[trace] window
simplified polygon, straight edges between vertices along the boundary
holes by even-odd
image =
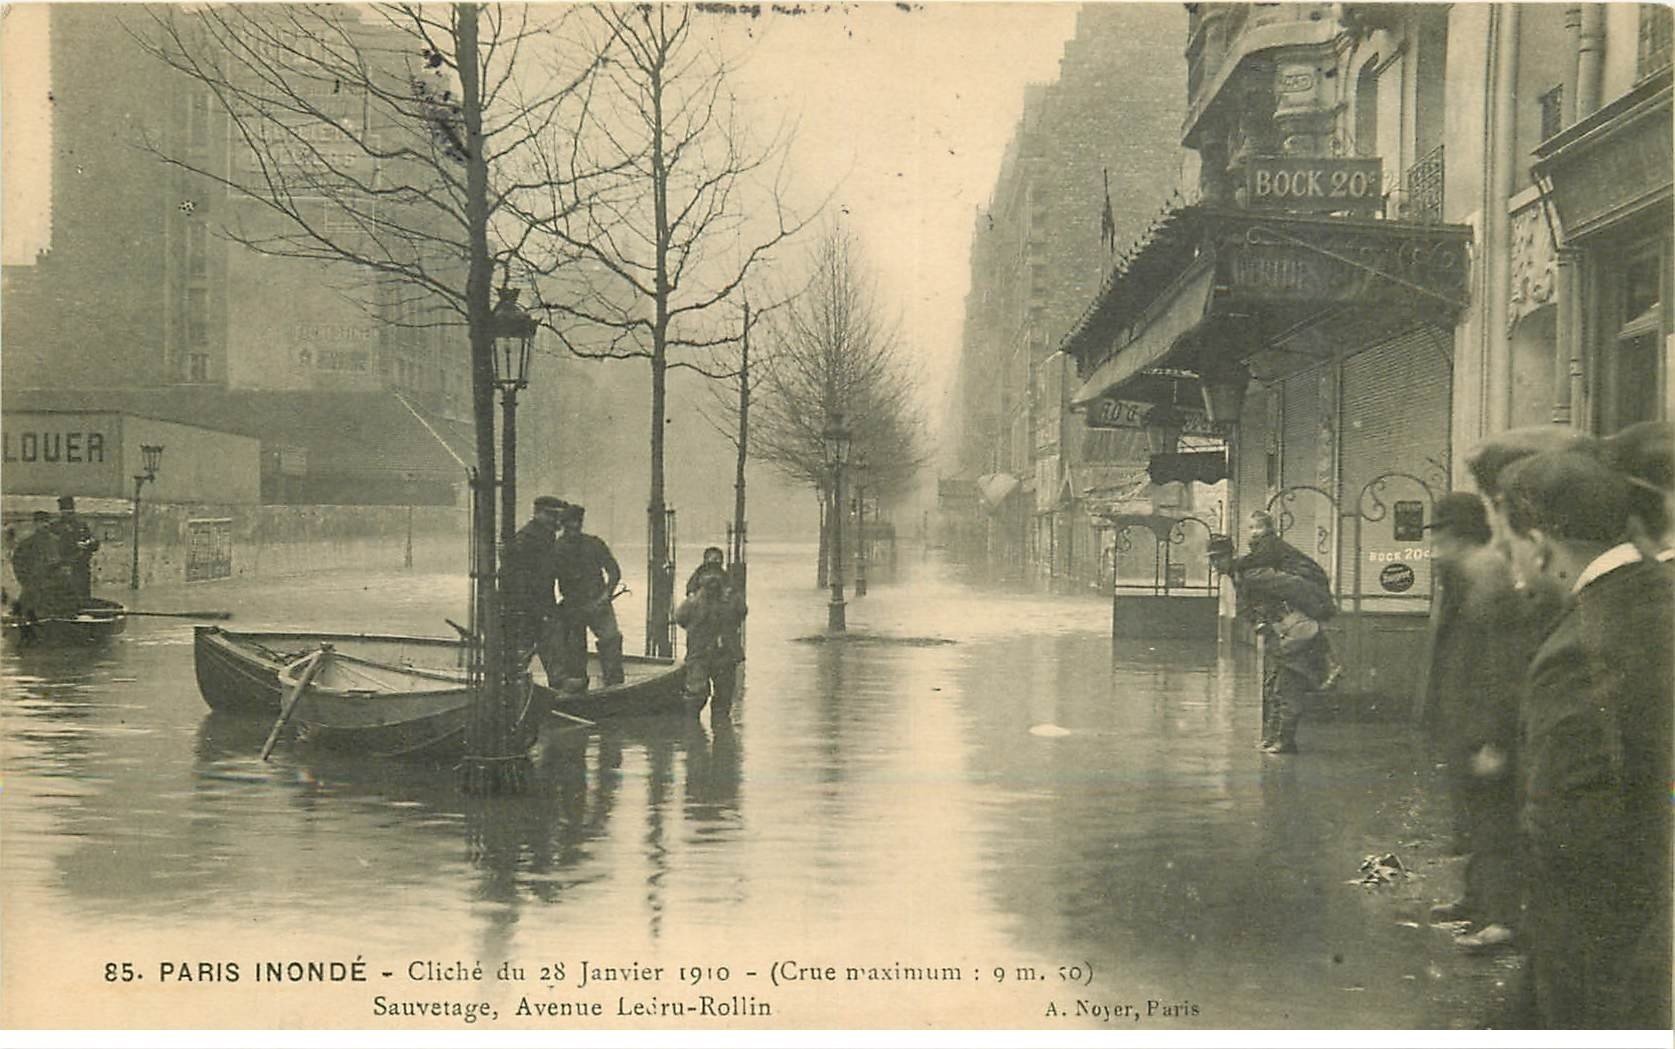
[[[1675,33],[1675,15],[1670,7],[1660,4],[1640,4],[1639,32],[1637,69],[1638,77],[1645,78],[1670,66],[1672,59],[1672,37]]]
[[[193,277],[204,277],[207,273],[207,231],[203,222],[189,219],[187,227],[187,265],[189,275]]]
[[[190,146],[196,149],[207,148],[209,141],[210,100],[207,92],[198,91],[191,94],[188,105],[188,139]]]
[[[1357,79],[1355,103],[1353,152],[1358,156],[1369,157],[1378,155],[1378,61],[1376,57],[1363,65]]]
[[[196,383],[201,382],[207,382],[209,378],[209,355],[205,353],[192,353],[187,356],[187,381]]]
[[[186,305],[186,328],[188,344],[193,347],[205,346],[209,343],[207,290],[201,287],[187,288]]]
[[[1607,341],[1601,363],[1605,370],[1601,424],[1602,432],[1611,433],[1629,424],[1662,417],[1660,366],[1666,326],[1662,289],[1666,278],[1664,253],[1654,246],[1630,254],[1624,262],[1606,273],[1607,287],[1615,286],[1615,323],[1606,326]]]
[[[1540,130],[1540,139],[1544,141],[1553,137],[1563,128],[1563,84],[1554,86],[1538,98],[1541,113]]]

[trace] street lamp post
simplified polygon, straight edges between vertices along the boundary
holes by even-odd
[[[856,457],[854,464],[856,476],[856,492],[854,501],[857,521],[855,597],[862,597],[867,595],[867,572],[869,553],[869,543],[866,519],[865,483],[868,478],[868,463],[864,455]]]
[[[155,482],[164,446],[141,444],[141,450],[143,471],[133,475],[134,489],[132,505],[133,532],[131,558],[130,590],[139,590],[139,568],[141,491],[146,481]]]
[[[516,475],[516,415],[517,391],[527,388],[533,340],[538,323],[517,302],[519,290],[503,286],[499,291],[500,300],[494,308],[491,319],[494,336],[495,385],[502,393],[502,495],[501,536],[503,542],[510,542],[517,528]]]
[[[830,417],[827,428],[822,434],[827,463],[832,471],[833,484],[831,521],[832,531],[832,557],[830,577],[831,594],[828,609],[828,633],[846,633],[843,556],[843,522],[845,505],[843,488],[844,470],[849,453],[850,435],[841,412],[836,412]]]

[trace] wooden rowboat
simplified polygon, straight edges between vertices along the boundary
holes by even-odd
[[[301,741],[366,756],[447,760],[463,755],[472,704],[472,691],[461,673],[387,663],[349,654],[327,646],[286,666],[278,675],[282,688],[292,689],[304,684],[290,719]],[[523,695],[519,721],[528,712],[531,694]],[[317,659],[320,664],[309,677],[311,664]]]
[[[684,668],[670,659],[624,655],[624,683],[609,687],[596,687],[580,693],[567,693],[540,686],[536,690],[538,702],[545,702],[548,710],[597,722],[622,718],[675,715],[684,713]],[[591,681],[601,681],[602,672],[596,655],[590,655],[588,676]]]
[[[386,634],[232,630],[217,626],[194,627],[194,665],[200,693],[213,710],[278,715],[284,688],[280,677],[287,667],[328,643],[341,655],[412,670],[435,672],[464,680],[465,647],[458,638]],[[537,685],[533,696],[541,708],[595,721],[619,718],[680,714],[683,710],[683,669],[669,659],[624,656],[625,683],[568,695]],[[590,656],[589,678],[596,682],[602,677],[596,656]]]
[[[86,598],[83,607],[76,615],[56,616],[24,616],[10,608],[0,615],[0,630],[11,644],[40,644],[58,646],[96,644],[126,631],[128,619],[126,607],[119,602],[98,598]]]
[[[457,638],[363,633],[296,631],[242,631],[213,626],[194,627],[194,668],[201,696],[213,710],[278,715],[283,688],[280,675],[288,665],[330,643],[338,653],[398,666],[450,672],[463,681],[465,648]]]

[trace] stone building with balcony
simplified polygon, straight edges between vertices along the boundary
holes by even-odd
[[[1512,426],[1554,420],[1605,433],[1637,419],[1668,417],[1670,120],[1667,9],[1653,5],[1189,4],[1187,110],[1180,141],[1199,155],[1200,184],[1194,201],[1175,207],[1129,248],[1061,348],[1077,362],[1076,405],[1109,398],[1173,405],[1185,383],[1213,420],[1230,427],[1226,449],[1233,522],[1259,507],[1273,511],[1287,537],[1330,571],[1344,612],[1333,624],[1357,693],[1401,695],[1422,656],[1431,585],[1424,526],[1436,498],[1464,481],[1461,458],[1481,438]]]

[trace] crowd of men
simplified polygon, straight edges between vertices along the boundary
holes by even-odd
[[[1526,982],[1514,1023],[1545,1028],[1670,1028],[1672,711],[1675,705],[1675,433],[1667,424],[1644,422],[1602,441],[1557,426],[1515,430],[1485,443],[1467,458],[1478,494],[1456,493],[1441,501],[1432,527],[1441,586],[1425,715],[1447,757],[1461,847],[1468,855],[1464,897],[1438,906],[1435,917],[1473,922],[1463,948],[1520,947],[1526,951]]]
[[[87,522],[77,513],[74,496],[63,496],[58,499],[59,514],[56,518],[46,511],[36,511],[32,516],[33,531],[17,541],[11,550],[12,566],[20,591],[9,603],[10,612],[24,622],[46,618],[73,616],[90,604],[92,579],[92,557],[101,545]]]
[[[514,641],[522,651],[539,658],[550,688],[567,693],[585,692],[590,685],[586,635],[593,634],[602,684],[606,688],[624,683],[623,639],[611,602],[623,593],[620,567],[604,540],[583,530],[585,508],[552,495],[536,498],[532,518],[515,534],[505,553],[505,594]],[[685,688],[689,713],[698,714],[713,694],[718,715],[729,708],[735,687],[737,663],[744,661],[740,633],[746,608],[723,563],[720,548],[710,548],[687,585],[687,597],[675,614],[676,621],[688,631]]]
[[[1675,701],[1675,428],[1642,422],[1602,441],[1558,426],[1515,429],[1484,443],[1467,457],[1476,492],[1452,492],[1437,500],[1429,524],[1436,584],[1428,672],[1418,710],[1447,771],[1457,850],[1466,856],[1462,897],[1432,907],[1432,922],[1454,924],[1465,951],[1524,950],[1525,980],[1506,1024],[1531,1027],[1668,1029],[1671,1020],[1672,718]],[[1235,586],[1240,608],[1269,640],[1264,679],[1264,750],[1296,754],[1296,729],[1307,695],[1330,686],[1335,664],[1320,624],[1335,612],[1324,571],[1274,534],[1268,514],[1253,514],[1250,554],[1236,559],[1227,537],[1213,537],[1210,557]]]

